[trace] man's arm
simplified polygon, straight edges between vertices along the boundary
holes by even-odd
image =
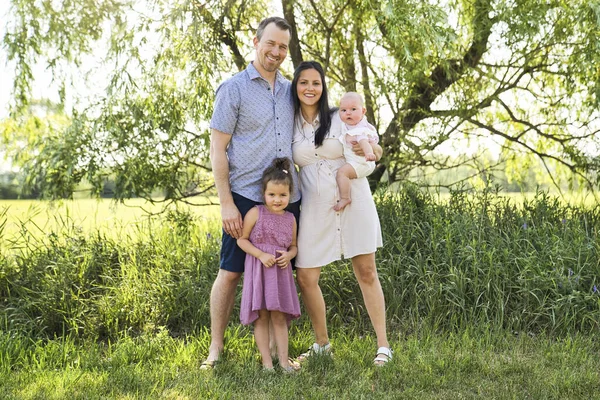
[[[226,153],[227,148],[232,136],[212,128],[211,133],[210,152],[211,162],[215,184],[219,197],[221,208],[222,225],[225,232],[237,240],[242,234],[242,228],[243,224],[241,215],[233,200],[229,178],[229,165]]]

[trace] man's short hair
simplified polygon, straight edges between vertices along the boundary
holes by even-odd
[[[278,28],[282,30],[289,31],[291,32],[291,27],[289,23],[284,18],[278,17],[269,17],[262,20],[259,24],[256,34],[257,39],[260,41],[263,33],[266,27],[271,23],[275,23]]]

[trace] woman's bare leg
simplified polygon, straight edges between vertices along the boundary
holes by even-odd
[[[385,347],[389,348],[389,343],[387,337],[386,319],[385,310],[385,301],[381,285],[377,273],[375,261],[375,253],[359,255],[352,258],[353,269],[361,290],[366,308],[376,334],[378,347]]]
[[[329,339],[327,331],[326,316],[326,309],[324,300],[319,283],[321,268],[297,268],[296,273],[297,281],[301,289],[302,299],[312,324],[315,335],[315,340],[317,344],[324,345],[329,343]]]

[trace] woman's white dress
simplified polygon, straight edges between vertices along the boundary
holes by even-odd
[[[300,167],[299,179],[302,196],[300,219],[298,230],[298,252],[296,263],[296,268],[309,268],[320,267],[342,258],[351,258],[357,255],[374,253],[377,248],[382,246],[382,238],[380,224],[370,189],[366,178],[351,179],[351,194],[352,202],[338,213],[333,208],[339,197],[336,179],[336,170],[346,163],[343,154],[343,144],[338,140],[342,132],[342,123],[337,113],[332,116],[332,123],[329,133],[322,146],[315,148],[314,141],[314,133],[318,125],[318,119],[313,126],[300,116],[295,124],[292,149],[294,162]]]

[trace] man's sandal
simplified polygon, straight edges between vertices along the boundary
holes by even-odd
[[[376,356],[373,362],[375,366],[379,366],[380,367],[385,365],[390,361],[392,360],[393,356],[393,352],[390,348],[384,347],[383,346],[378,348]]]
[[[218,362],[218,360],[206,360],[202,362],[200,366],[200,370],[206,370],[204,371],[212,370],[215,368]]]
[[[309,358],[316,355],[327,355],[331,357],[333,356],[333,352],[330,345],[332,344],[328,343],[322,346],[316,343],[312,343],[314,344],[305,352],[299,355],[296,360],[297,362],[301,363],[305,361]]]

